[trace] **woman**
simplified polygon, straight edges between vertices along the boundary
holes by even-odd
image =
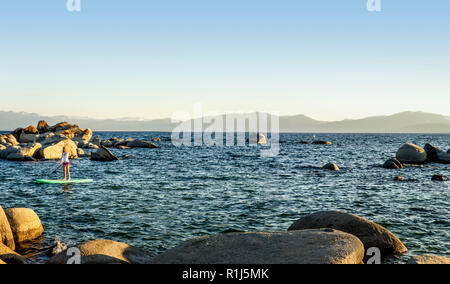
[[[62,157],[60,163],[62,166],[64,174],[64,179],[62,180],[69,180],[70,182],[70,167],[69,156],[69,152],[67,148],[65,146],[63,152]]]

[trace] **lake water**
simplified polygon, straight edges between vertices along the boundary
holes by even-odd
[[[409,254],[435,254],[450,256],[450,222],[449,213],[450,197],[449,182],[431,182],[433,174],[449,175],[450,165],[431,164],[423,168],[413,167],[400,170],[387,170],[380,167],[387,158],[394,156],[398,148],[407,141],[424,146],[428,141],[446,150],[450,147],[450,135],[317,134],[316,139],[333,141],[333,146],[303,145],[298,141],[313,139],[311,134],[281,134],[280,155],[270,158],[260,157],[261,147],[175,147],[169,142],[157,142],[162,148],[154,149],[111,150],[118,155],[134,154],[135,158],[106,163],[81,159],[71,161],[72,178],[93,178],[95,183],[74,185],[40,185],[33,183],[36,178],[57,178],[50,174],[55,167],[55,162],[33,162],[23,163],[0,160],[0,203],[3,208],[18,207],[32,208],[40,217],[45,229],[44,238],[22,253],[42,263],[48,258],[36,249],[53,244],[56,236],[69,246],[93,239],[104,238],[128,243],[156,253],[160,253],[190,238],[207,234],[216,234],[228,229],[247,231],[284,231],[297,219],[307,214],[323,210],[342,210],[356,214],[383,225],[399,237],[409,250]],[[112,137],[150,139],[157,137],[170,137],[169,133],[142,132],[94,133],[104,139]],[[330,161],[336,162],[341,169],[340,173],[325,171],[319,168]],[[412,182],[394,182],[394,177],[400,174]],[[387,259],[386,262],[403,262],[407,257]]]

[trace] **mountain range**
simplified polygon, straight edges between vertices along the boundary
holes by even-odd
[[[450,117],[438,114],[419,112],[412,112],[408,111],[386,116],[374,116],[361,119],[348,119],[340,121],[321,121],[310,118],[304,115],[284,116],[279,116],[280,128],[280,132],[317,133],[450,133]],[[115,119],[95,119],[83,117],[55,116],[44,116],[32,113],[5,111],[0,111],[0,129],[6,131],[30,125],[36,125],[39,120],[45,120],[51,125],[59,122],[66,121],[77,124],[84,128],[90,128],[96,131],[171,131],[180,123],[173,123],[170,118],[149,120],[141,120],[137,118]],[[248,116],[248,114],[234,114],[235,117],[243,117]],[[271,119],[269,114],[268,122]],[[207,128],[206,123],[203,129]]]

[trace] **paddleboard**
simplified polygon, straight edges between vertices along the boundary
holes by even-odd
[[[91,179],[71,179],[70,181],[66,180],[49,180],[40,179],[36,180],[36,183],[45,184],[64,184],[81,183],[90,183],[94,181]]]

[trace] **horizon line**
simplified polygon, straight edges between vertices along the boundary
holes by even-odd
[[[126,121],[131,122],[151,122],[149,121],[172,119],[168,116],[159,118],[129,117],[105,118],[99,118],[87,116],[74,115],[56,114],[55,115],[41,114],[33,112],[22,111],[4,110],[0,110],[0,112],[9,112],[13,113],[22,114],[34,115],[46,118],[66,117],[70,119],[95,120],[99,121],[106,120],[111,120],[118,121],[126,119]],[[314,118],[311,116],[300,113],[294,114],[279,114],[278,117],[291,117],[302,116],[306,117],[315,121],[329,123],[335,122],[339,122],[351,120],[361,120],[370,118],[383,117],[387,117],[407,113],[419,113],[443,116],[450,119],[450,115],[438,113],[428,112],[420,110],[406,110],[387,114],[383,114],[371,115],[358,118],[346,118],[338,120],[322,120]],[[219,116],[230,114],[237,114],[241,115],[259,113],[266,113],[271,115],[271,112],[263,111],[251,111],[249,112],[231,112],[219,113],[216,115],[204,115],[200,117],[193,117],[188,120],[191,120],[201,118]]]

